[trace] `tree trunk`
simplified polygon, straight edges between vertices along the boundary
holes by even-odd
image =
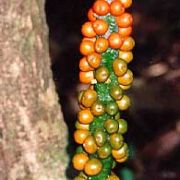
[[[58,103],[58,99],[52,77],[50,66],[48,40],[48,30],[46,24],[44,9],[44,0],[0,0],[0,180],[65,180],[65,170],[68,162],[65,150],[67,139],[67,129]]]

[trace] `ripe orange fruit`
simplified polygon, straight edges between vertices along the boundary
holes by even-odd
[[[75,142],[79,144],[83,144],[85,140],[90,134],[91,133],[87,130],[76,130],[74,133],[74,138]]]
[[[77,153],[79,154],[75,154],[72,160],[73,165],[76,170],[83,170],[87,161],[89,160],[89,157],[84,153]]]
[[[94,75],[93,71],[88,71],[86,72],[80,71],[79,75],[79,79],[81,83],[87,84],[92,83],[90,82],[94,79]]]
[[[98,35],[103,35],[107,32],[108,28],[108,24],[105,20],[101,19],[97,19],[97,20],[93,22],[93,26],[94,30],[97,34]]]
[[[88,55],[87,57],[87,61],[91,67],[96,68],[98,68],[100,66],[101,60],[101,55],[95,52],[93,53]]]
[[[111,33],[111,34],[108,39],[109,43],[109,46],[114,49],[116,49],[120,48],[123,42],[121,37],[120,37],[119,33],[115,32]]]
[[[110,10],[111,14],[115,16],[119,16],[124,13],[125,9],[121,2],[119,0],[115,0],[111,3],[110,8]]]
[[[128,69],[124,75],[123,73],[123,76],[118,77],[118,82],[122,85],[126,86],[131,84],[133,81],[133,75],[132,71]]]
[[[93,28],[92,22],[88,22],[84,23],[81,30],[82,34],[86,37],[91,38],[96,36],[96,34]]]
[[[120,58],[127,62],[128,63],[130,63],[133,59],[133,53],[130,51],[119,51],[119,58]]]
[[[88,160],[84,168],[85,173],[90,176],[93,176],[99,174],[102,169],[102,165],[101,161],[96,158],[91,158],[93,159]]]
[[[112,150],[112,156],[116,159],[120,159],[124,157],[127,153],[128,149],[128,147],[126,143],[124,143],[124,144],[120,149],[116,150]]]
[[[89,20],[92,22],[94,22],[96,19],[95,15],[92,8],[90,8],[87,15]]]
[[[108,40],[102,37],[101,37],[97,39],[95,43],[95,51],[98,53],[102,53],[106,51],[108,47],[109,43],[108,45]]]
[[[82,55],[86,55],[85,56],[90,54],[94,52],[94,43],[92,41],[88,40],[83,40],[80,45],[80,51]]]
[[[79,68],[80,70],[85,72],[87,71],[91,71],[94,69],[88,64],[87,59],[88,58],[84,57],[82,59],[81,57],[79,64]]]
[[[129,13],[124,13],[120,16],[116,17],[116,22],[118,26],[123,28],[128,27],[132,25],[133,21],[132,15]]]
[[[130,26],[126,28],[119,28],[119,31],[118,31],[121,37],[126,37],[131,35],[132,31],[132,27]]]
[[[107,14],[108,12],[109,14],[110,9],[109,5],[106,1],[102,0],[98,0],[94,3],[93,7],[93,11],[98,15],[102,16]]]
[[[93,116],[90,110],[89,109],[86,109],[79,111],[78,115],[78,119],[80,123],[84,124],[88,124],[92,122],[94,117]]]
[[[125,8],[129,8],[132,4],[132,0],[119,0],[124,6]]]
[[[97,146],[95,141],[93,137],[94,136],[89,135],[91,136],[88,136],[85,140],[83,144],[83,146],[86,152],[90,154],[94,154],[97,150]]]
[[[123,51],[131,51],[134,47],[135,46],[135,42],[133,38],[131,37],[127,37],[124,41],[120,49]]]

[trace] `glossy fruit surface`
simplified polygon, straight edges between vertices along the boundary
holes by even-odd
[[[96,152],[97,150],[97,146],[95,141],[93,137],[93,135],[92,137],[91,135],[87,137],[84,142],[83,145],[84,148],[87,153],[92,154]]]
[[[94,13],[92,8],[90,8],[87,15],[89,20],[92,22],[94,22],[96,19],[95,13]]]
[[[132,4],[132,0],[119,0],[124,6],[125,8],[129,8]]]
[[[95,141],[98,146],[103,146],[107,140],[107,135],[104,131],[103,129],[99,128],[97,129],[96,129],[93,136],[94,136]]]
[[[81,30],[83,36],[84,35],[86,37],[91,38],[96,36],[96,34],[93,28],[93,26],[92,22],[88,22],[84,23]]]
[[[133,59],[133,53],[130,51],[119,51],[119,58],[122,59],[128,63],[130,63]]]
[[[131,88],[131,84],[126,86],[122,85],[119,85],[122,90],[127,90]]]
[[[82,105],[88,108],[92,106],[95,101],[96,103],[97,97],[97,92],[95,90],[89,89],[85,91],[82,96],[81,101]]]
[[[102,53],[106,51],[108,47],[108,40],[102,37],[101,37],[97,39],[95,43],[95,51],[98,53]]]
[[[93,52],[93,53],[88,55],[87,57],[87,61],[90,66],[94,68],[98,68],[100,66],[101,60],[101,55],[95,52]]]
[[[92,114],[95,116],[99,116],[104,114],[105,110],[104,105],[99,101],[97,101],[92,105],[91,110]]]
[[[119,109],[123,111],[128,109],[130,107],[131,103],[131,102],[128,96],[124,95],[122,99],[118,101],[116,101],[118,105]]]
[[[81,83],[87,84],[91,83],[91,82],[94,78],[94,72],[92,71],[88,71],[86,72],[80,71],[79,75],[79,79]]]
[[[75,154],[72,160],[73,165],[75,169],[79,170],[83,170],[87,161],[89,160],[89,158],[86,154],[82,153],[77,153],[79,154]]]
[[[110,92],[111,97],[112,97],[116,100],[120,100],[123,96],[123,92],[121,88],[117,85],[115,85],[111,87]]]
[[[94,70],[93,69],[89,64],[87,61],[87,59],[88,58],[84,57],[82,59],[81,57],[79,64],[79,68],[80,70],[85,72],[90,71]]]
[[[123,76],[119,77],[118,76],[118,81],[120,84],[125,86],[130,85],[133,81],[133,74],[131,70],[127,70],[127,71]]]
[[[118,122],[117,121],[112,119],[109,119],[105,121],[104,126],[106,129],[108,133],[113,134],[111,133],[116,133],[118,130]]]
[[[111,33],[108,39],[109,43],[109,46],[114,49],[117,49],[121,47],[123,43],[122,38],[121,38],[119,33],[115,32],[114,32],[112,33]]]
[[[128,148],[126,143],[124,143],[122,147],[120,149],[116,150],[112,150],[112,154],[115,159],[120,159],[126,155]]]
[[[99,35],[104,35],[107,31],[109,26],[107,22],[105,20],[101,19],[97,19],[94,23],[93,21],[93,28],[96,34]]]
[[[83,124],[78,121],[76,121],[75,125],[76,129],[83,130],[89,130],[89,124]]]
[[[119,0],[115,0],[111,3],[110,7],[110,11],[112,15],[117,16],[118,16],[124,13],[125,9],[121,2]]]
[[[79,111],[78,115],[78,119],[80,123],[84,124],[88,124],[92,122],[94,117],[89,109],[86,109]]]
[[[86,90],[81,90],[78,94],[78,102],[81,103],[82,97],[85,91]]]
[[[120,49],[123,51],[130,51],[134,48],[135,44],[135,42],[133,38],[131,37],[129,37],[125,39]]]
[[[92,41],[88,40],[85,40],[81,42],[80,47],[80,51],[82,55],[86,55],[85,56],[90,54],[94,52],[95,51],[94,48],[94,43]]]
[[[127,122],[123,119],[119,119],[117,120],[119,124],[119,128],[118,133],[125,134],[127,131],[128,127]]]
[[[131,26],[132,26],[133,20],[132,15],[128,13],[124,13],[120,16],[116,17],[116,22],[119,27],[124,28]]]
[[[117,150],[123,145],[123,141],[124,139],[122,135],[118,133],[113,133],[115,134],[110,135],[110,143],[112,148],[116,150]]]
[[[108,69],[104,66],[102,66],[98,68],[95,73],[95,78],[98,82],[102,82],[101,83],[106,81],[108,79],[109,75],[110,75]]]
[[[80,144],[84,144],[83,143],[88,136],[89,136],[90,132],[87,130],[76,130],[74,133],[74,138],[76,143]]]
[[[119,177],[113,174],[114,175],[110,175],[107,179],[108,180],[120,180]]]
[[[131,26],[124,28],[119,28],[118,34],[119,33],[121,37],[127,37],[131,35],[132,31],[132,27]]]
[[[93,6],[93,10],[96,14],[101,15],[107,15],[105,14],[109,13],[110,9],[109,5],[106,1],[102,0],[99,0],[95,1],[95,2]]]
[[[87,175],[92,176],[97,175],[99,172],[100,174],[100,172],[102,168],[102,163],[97,158],[93,158],[88,161],[87,162],[85,166],[84,171]]]
[[[115,160],[119,163],[122,163],[126,161],[127,161],[128,157],[128,152],[126,152],[125,156],[119,159],[117,159]]]
[[[98,156],[103,159],[106,158],[111,155],[112,148],[111,147],[107,142],[106,144],[99,148],[97,154],[98,152]]]
[[[124,60],[118,58],[114,60],[113,65],[114,72],[117,76],[121,76],[125,74],[127,71],[127,67],[128,69],[127,64]]]
[[[106,112],[110,115],[112,116],[116,114],[117,113],[119,109],[118,110],[118,106],[116,102],[112,101],[113,102],[109,102],[106,106]]]

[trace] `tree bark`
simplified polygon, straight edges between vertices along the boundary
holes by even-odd
[[[0,180],[65,180],[65,170],[68,162],[65,150],[67,139],[67,129],[65,125],[52,78],[52,73],[50,67],[48,40],[48,32],[44,10],[44,0],[0,0]]]

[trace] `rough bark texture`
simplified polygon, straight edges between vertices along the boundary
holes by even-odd
[[[67,140],[67,131],[58,102],[58,98],[55,89],[50,68],[47,28],[44,11],[44,0],[0,0],[0,180],[62,180],[66,179],[65,175],[65,171],[67,163],[67,156],[65,152],[65,148]]]

